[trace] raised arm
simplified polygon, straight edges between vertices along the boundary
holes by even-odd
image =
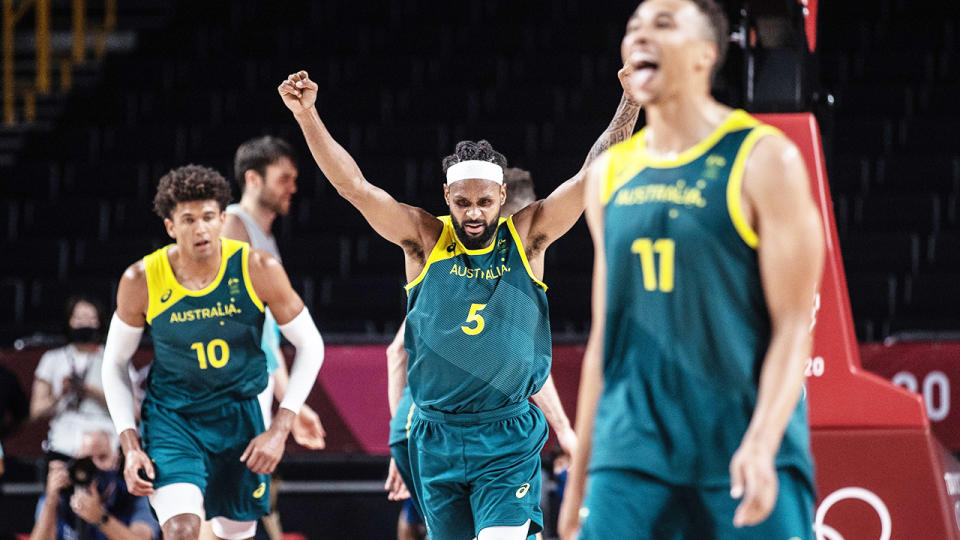
[[[426,250],[432,248],[443,225],[427,212],[419,208],[400,203],[384,190],[368,182],[351,156],[331,135],[322,121],[315,107],[318,85],[308,78],[307,71],[300,71],[291,75],[279,85],[278,91],[300,126],[310,150],[318,166],[340,195],[357,208],[378,234],[408,251],[415,249]]]
[[[604,243],[603,207],[599,199],[600,173],[607,168],[608,158],[602,157],[588,170],[586,192],[586,217],[594,246],[594,267],[592,285],[592,323],[583,362],[577,403],[576,432],[578,439],[578,448],[574,454],[569,472],[558,523],[558,530],[564,540],[575,538],[579,527],[579,512],[584,498],[588,464],[591,458],[593,426],[598,402],[603,390],[602,358],[605,320],[606,269]]]
[[[754,525],[765,519],[774,506],[778,491],[774,461],[786,426],[797,405],[804,380],[803,366],[812,351],[811,316],[824,258],[824,236],[818,211],[812,198],[805,165],[796,147],[782,136],[765,136],[758,142],[747,163],[743,184],[743,201],[759,238],[758,254],[761,278],[772,325],[771,340],[760,373],[758,401],[744,437],[730,464],[732,497],[744,499],[735,512],[734,524],[738,526]]]
[[[641,108],[639,104],[629,98],[625,90],[614,116],[610,123],[591,148],[580,171],[555,189],[548,197],[533,203],[519,212],[514,218],[516,227],[528,250],[528,257],[532,259],[574,225],[584,210],[584,186],[587,169],[608,148],[631,137]],[[622,85],[626,89],[625,81],[629,74],[629,67],[624,67],[617,73]]]

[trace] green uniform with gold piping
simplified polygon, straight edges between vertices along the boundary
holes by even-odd
[[[472,539],[481,529],[494,526],[517,526],[531,520],[530,534],[541,531],[539,454],[548,435],[544,415],[527,400],[540,389],[550,372],[551,342],[545,285],[533,276],[512,218],[501,218],[489,247],[470,251],[457,238],[450,217],[444,215],[442,231],[422,273],[408,285],[408,313],[404,345],[409,355],[408,382],[416,406],[409,426],[409,451],[413,481],[431,538]]]
[[[238,459],[251,439],[265,430],[257,397],[267,383],[266,360],[260,345],[264,320],[264,306],[253,289],[248,270],[249,244],[221,237],[221,263],[219,272],[210,285],[199,291],[189,290],[177,282],[167,255],[170,245],[144,257],[149,297],[147,318],[155,348],[155,358],[151,366],[141,417],[145,451],[155,463],[157,477],[154,487],[183,482],[197,485],[204,494],[207,518],[220,516],[239,521],[253,521],[269,512],[269,476],[254,474]]]
[[[597,410],[582,538],[811,538],[813,469],[805,404],[802,400],[789,421],[776,461],[780,480],[780,495],[773,515],[759,526],[736,529],[731,525],[737,501],[730,498],[729,462],[741,441],[756,406],[759,375],[772,333],[756,253],[758,238],[741,212],[741,185],[747,157],[761,136],[780,133],[741,111],[734,111],[714,133],[672,161],[654,160],[645,151],[645,130],[612,149],[600,196],[604,209],[604,244],[607,270],[606,313],[603,360],[604,388]]]

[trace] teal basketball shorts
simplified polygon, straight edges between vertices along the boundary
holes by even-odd
[[[141,414],[144,446],[146,452],[153,462],[156,474],[155,488],[176,483],[189,483],[197,486],[204,495],[204,505],[207,519],[220,516],[237,521],[253,521],[269,513],[269,475],[254,474],[239,458],[253,438],[264,431],[262,413],[257,398],[253,397],[242,401],[231,402],[213,411],[201,414],[187,415],[163,408],[147,400],[143,405]]]
[[[477,536],[482,529],[495,526],[519,526],[530,520],[529,535],[542,531],[543,518],[539,504],[541,493],[540,452],[547,439],[547,424],[541,411],[525,401],[491,411],[469,414],[447,414],[417,409],[411,423],[409,442],[411,472],[430,537],[455,540],[468,540]]]
[[[813,516],[814,494],[809,482],[794,468],[778,469],[779,492],[775,506],[768,519],[755,526],[739,528],[733,526],[734,513],[740,501],[730,498],[729,486],[705,487],[675,486],[637,471],[618,469],[603,469],[590,472],[585,502],[581,511],[582,529],[579,539],[586,540],[621,538],[671,540],[725,540],[729,539],[808,540],[813,538]]]

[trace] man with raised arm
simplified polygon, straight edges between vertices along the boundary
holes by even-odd
[[[257,519],[268,513],[270,475],[280,460],[295,416],[310,392],[323,359],[324,343],[301,299],[293,289],[278,260],[241,242],[220,237],[230,193],[229,185],[219,173],[206,167],[191,165],[172,170],[161,178],[153,205],[174,242],[131,265],[121,278],[117,299],[117,309],[110,326],[103,361],[103,389],[125,456],[124,476],[131,494],[149,495],[166,539],[197,540],[203,508],[217,538],[228,540],[253,538]],[[267,384],[266,360],[261,345],[265,307],[269,306],[282,332],[298,350],[288,386],[276,418],[266,432],[257,396]],[[127,368],[147,323],[151,326],[155,355],[141,412],[143,447],[137,437],[132,390]]]
[[[711,78],[721,64],[729,37],[724,13],[714,0],[645,0],[630,17],[621,46],[622,61],[634,68],[627,85],[644,106],[648,125],[636,135],[600,157],[587,173],[587,219],[594,242],[593,319],[582,370],[576,422],[580,445],[569,471],[559,528],[564,539],[580,538],[763,539],[813,539],[813,470],[805,403],[801,398],[805,363],[811,351],[811,315],[824,257],[823,231],[802,156],[792,142],[776,129],[711,98]]]
[[[443,191],[451,215],[437,218],[422,209],[398,202],[385,191],[366,180],[353,158],[331,137],[314,106],[318,88],[304,70],[291,75],[277,89],[294,115],[320,168],[339,193],[361,212],[377,233],[404,249],[409,309],[404,340],[409,357],[408,381],[416,408],[408,423],[413,486],[424,511],[429,533],[440,539],[520,540],[541,530],[539,453],[548,435],[544,415],[527,400],[541,388],[550,371],[551,343],[543,268],[545,249],[573,225],[583,211],[583,169],[544,199],[534,202],[506,219],[498,216],[506,196],[502,178],[506,160],[485,141],[458,143],[454,154],[444,159],[443,168],[446,178]],[[603,149],[630,136],[639,108],[631,101],[622,99],[617,117],[595,146]]]

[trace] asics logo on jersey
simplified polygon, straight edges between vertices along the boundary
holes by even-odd
[[[518,489],[515,494],[517,498],[522,498],[526,495],[530,488],[530,484],[528,483],[523,483]]]
[[[160,300],[161,302],[165,302],[169,300],[172,295],[172,289],[167,289],[165,293],[161,296]]]
[[[262,481],[257,488],[253,493],[252,495],[255,499],[259,499],[260,498],[264,495],[266,488],[266,484]]]

